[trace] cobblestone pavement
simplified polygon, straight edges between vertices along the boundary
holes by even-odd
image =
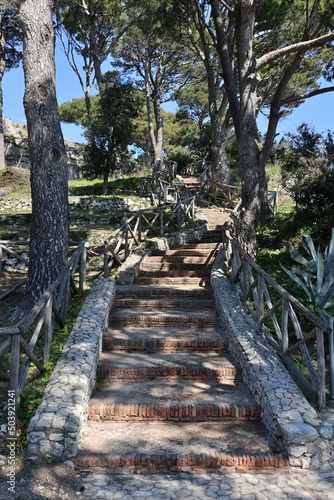
[[[244,473],[220,474],[216,473],[199,475],[192,473],[158,474],[149,476],[119,475],[106,475],[92,474],[82,478],[82,485],[77,497],[112,500],[121,500],[144,499],[151,500],[188,499],[194,500],[198,499],[265,500],[289,499],[294,500],[314,499],[319,500],[334,500],[334,468],[326,472],[318,473],[309,471],[284,474],[252,474]]]

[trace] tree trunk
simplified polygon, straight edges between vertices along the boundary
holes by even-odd
[[[216,112],[214,116],[211,117],[211,134],[212,140],[211,151],[213,159],[213,165],[212,180],[213,182],[228,183],[230,182],[230,172],[227,160],[226,147],[226,137],[222,129],[222,119],[220,113]]]
[[[69,224],[67,162],[63,137],[60,125],[55,88],[54,35],[50,0],[24,0],[20,7],[20,19],[24,36],[24,64],[25,86],[24,104],[27,121],[29,149],[31,164],[32,224],[30,238],[28,280],[22,310],[27,310],[59,274],[67,260],[69,231]]]
[[[2,7],[0,7],[0,170],[2,170],[6,167],[5,160],[4,134],[3,106],[3,94],[2,83],[5,70],[5,48],[4,50],[5,42],[2,27]]]
[[[153,104],[154,108],[154,112],[156,132],[155,131],[156,136],[154,154],[154,161],[156,166],[156,170],[159,171],[163,169],[164,160],[163,141],[163,123],[161,115],[160,104],[160,99],[156,98]]]
[[[103,176],[103,195],[107,195],[108,191],[108,186],[109,174],[109,170],[105,170]]]

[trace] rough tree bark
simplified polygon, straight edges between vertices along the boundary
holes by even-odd
[[[3,7],[0,6],[0,170],[4,169],[6,165],[5,160],[4,132],[3,107],[3,93],[2,82],[5,70],[5,41],[3,33],[2,24],[2,11]]]
[[[24,104],[27,121],[29,148],[31,163],[32,223],[30,238],[28,282],[21,310],[26,311],[59,274],[67,260],[69,229],[67,161],[63,137],[60,125],[55,87],[54,40],[51,6],[50,0],[24,0],[20,6],[20,21],[24,35],[24,64],[25,86]]]

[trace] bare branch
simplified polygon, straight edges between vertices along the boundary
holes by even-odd
[[[331,92],[334,92],[334,86],[330,86],[332,87],[321,88],[323,89],[317,89],[308,93],[301,95],[290,97],[282,100],[281,103],[283,105],[292,104],[290,103],[298,102],[302,100],[305,100],[315,96],[320,95]]]
[[[257,60],[256,65],[257,70],[274,61],[285,55],[290,54],[294,52],[305,52],[310,49],[324,45],[329,42],[334,41],[334,30],[330,33],[322,36],[315,39],[305,41],[290,45],[276,50],[264,55]]]

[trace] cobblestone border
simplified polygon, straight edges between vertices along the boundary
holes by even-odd
[[[224,273],[224,266],[221,250],[212,269],[211,280],[217,308],[224,328],[228,335],[229,349],[241,368],[244,382],[248,387],[256,401],[262,407],[262,419],[273,439],[288,453],[290,466],[300,467],[306,469],[334,464],[334,412],[328,410],[327,414],[319,415],[315,409],[310,405],[279,359],[275,351],[262,335],[258,333],[257,325],[245,310],[234,287]]]
[[[102,343],[102,337],[107,327],[110,311],[114,301],[116,285],[114,280],[99,279],[94,282],[78,317],[75,325],[64,347],[61,355],[46,387],[42,402],[30,422],[27,432],[28,445],[27,452],[30,458],[41,454],[66,459],[76,455],[77,449],[83,426],[87,418],[90,398],[95,384],[96,374]]]

